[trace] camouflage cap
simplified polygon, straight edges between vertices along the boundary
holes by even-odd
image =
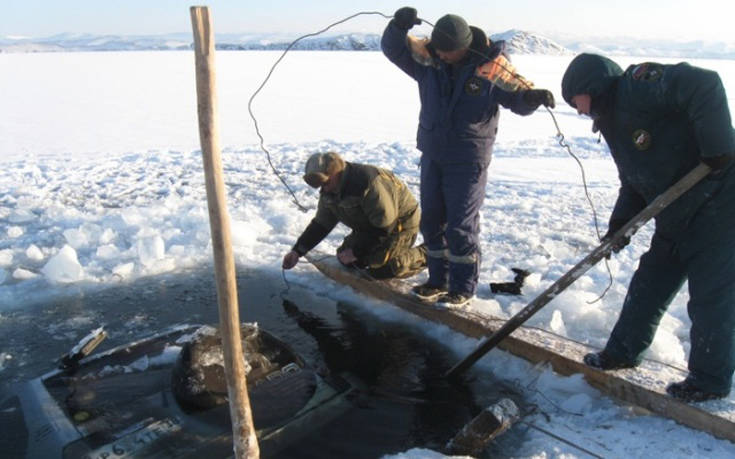
[[[345,166],[344,160],[335,152],[328,152],[324,153],[315,153],[310,156],[305,165],[305,173],[303,177],[304,181],[310,186],[314,188],[318,188],[328,181],[330,177],[344,170]]]

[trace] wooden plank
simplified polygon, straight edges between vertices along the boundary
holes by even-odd
[[[499,348],[533,363],[549,363],[556,372],[562,375],[582,374],[589,384],[607,395],[626,403],[637,406],[690,427],[707,432],[715,436],[735,442],[735,402],[732,398],[695,404],[684,403],[667,395],[664,389],[668,383],[684,379],[686,372],[661,363],[645,360],[638,368],[605,372],[589,367],[582,362],[582,356],[596,349],[538,328],[522,326],[498,344]],[[505,320],[462,309],[437,309],[418,300],[409,293],[409,282],[399,280],[379,281],[367,279],[358,271],[345,268],[332,256],[314,252],[305,256],[319,271],[341,284],[347,285],[370,297],[390,303],[423,318],[446,326],[469,337],[481,339],[505,325]]]

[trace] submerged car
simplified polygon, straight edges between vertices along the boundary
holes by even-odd
[[[232,431],[219,330],[208,326],[178,326],[153,336],[94,355],[88,355],[106,336],[101,328],[89,334],[62,359],[59,368],[32,380],[14,385],[0,399],[0,453],[3,457],[107,459],[125,457],[231,457],[233,453]],[[338,376],[322,377],[313,370],[284,342],[253,324],[242,324],[241,331],[250,402],[261,454],[267,457],[292,444],[349,409],[352,387]]]

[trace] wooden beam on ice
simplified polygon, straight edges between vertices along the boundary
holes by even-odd
[[[637,368],[606,372],[585,365],[582,361],[584,354],[598,350],[535,327],[521,326],[498,344],[499,348],[533,363],[547,363],[560,375],[582,374],[588,383],[609,396],[722,438],[735,442],[735,402],[732,398],[693,404],[687,404],[668,395],[664,389],[668,383],[685,379],[686,371],[646,359]],[[420,301],[410,293],[410,282],[401,280],[380,281],[367,279],[355,270],[346,268],[339,263],[336,258],[313,250],[305,256],[319,271],[343,285],[347,285],[366,295],[392,304],[418,316],[448,327],[469,337],[481,339],[502,327],[507,321],[465,309],[437,309]]]

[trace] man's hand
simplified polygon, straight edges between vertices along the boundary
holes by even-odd
[[[288,270],[294,267],[298,262],[300,256],[297,252],[292,250],[284,256],[282,264],[282,268]]]
[[[420,25],[422,21],[417,17],[417,9],[410,7],[402,7],[395,12],[393,19],[393,24],[399,28],[406,31],[410,29],[415,25]]]
[[[526,91],[523,95],[524,102],[535,110],[541,105],[550,108],[555,108],[555,103],[553,95],[550,91],[543,89],[531,89]]]
[[[350,265],[357,261],[357,257],[353,253],[352,249],[347,249],[337,253],[337,257],[340,262],[344,265]]]
[[[711,168],[710,176],[716,176],[726,168],[727,168],[732,160],[732,156],[726,155],[703,157],[700,159]]]
[[[625,225],[628,222],[624,220],[611,220],[609,225],[608,230],[602,238],[602,242],[605,242],[611,239],[615,233]],[[611,245],[611,252],[618,253],[629,244],[631,240],[630,236],[625,235],[617,240],[614,244]],[[605,257],[610,259],[610,253]]]

